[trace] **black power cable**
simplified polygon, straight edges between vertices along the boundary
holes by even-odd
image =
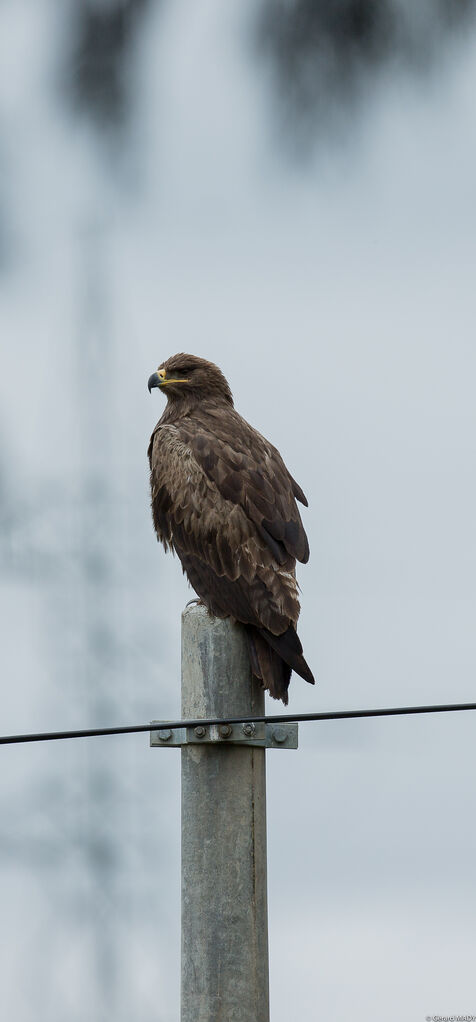
[[[175,721],[157,721],[147,724],[71,730],[0,736],[0,744],[16,744],[90,737],[148,732],[164,729],[194,728],[200,726],[217,726],[221,724],[264,723],[274,724],[388,716],[476,710],[476,702],[428,705],[318,712],[314,713],[218,718],[200,718]]]

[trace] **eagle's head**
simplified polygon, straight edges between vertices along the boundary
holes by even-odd
[[[219,368],[208,360],[187,353],[180,353],[172,356],[159,366],[157,371],[152,374],[148,381],[149,392],[156,387],[165,392],[169,401],[177,402],[186,398],[199,401],[208,398],[222,399],[233,405],[232,394],[227,381]]]

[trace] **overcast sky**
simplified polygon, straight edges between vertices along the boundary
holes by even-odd
[[[302,593],[301,639],[318,684],[313,690],[294,674],[289,703],[294,711],[474,700],[476,657],[475,317],[476,33],[449,42],[432,72],[416,77],[385,67],[337,137],[329,130],[305,162],[291,159],[275,125],[268,68],[248,44],[250,7],[239,2],[151,5],[131,56],[131,109],[125,144],[102,145],[101,132],[62,105],[58,71],[68,18],[49,0],[7,0],[0,9],[1,230],[0,331],[2,339],[0,484],[2,493],[2,733],[177,716],[180,704],[180,613],[191,594],[176,561],[157,547],[150,522],[146,452],[149,435],[163,408],[162,394],[146,392],[148,375],[168,356],[182,349],[217,361],[231,384],[237,409],[277,446],[310,500],[303,516],[311,544],[311,562],[298,570]],[[271,1005],[273,1022],[294,1018],[399,1022],[440,1014],[476,1014],[474,985],[475,719],[469,714],[301,725],[299,752],[268,755],[268,808]],[[151,751],[142,735],[58,748],[4,748],[0,787],[4,832],[0,847],[2,1012],[17,1020],[106,1018],[109,993],[119,1022],[140,1009],[165,1022],[179,1017],[179,756]],[[104,900],[118,914],[94,913],[98,888],[110,886]]]

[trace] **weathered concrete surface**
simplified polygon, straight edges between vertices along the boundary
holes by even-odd
[[[265,758],[265,750],[260,748],[221,746],[191,746],[182,748],[182,1022],[269,1022],[268,971]],[[190,606],[182,615],[182,717],[187,718],[264,714],[264,694],[251,676],[246,641],[242,629],[229,621],[213,620],[202,606]]]

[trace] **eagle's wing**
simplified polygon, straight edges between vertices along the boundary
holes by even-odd
[[[235,495],[226,475],[219,489],[212,475],[213,465],[221,469],[222,460],[219,456],[222,444],[208,433],[209,469],[203,468],[203,453],[197,456],[194,451],[198,439],[198,449],[203,452],[202,438],[206,432],[203,428],[193,442],[183,419],[176,424],[159,426],[153,434],[149,451],[151,470],[152,507],[155,529],[165,548],[174,548],[193,587],[212,613],[218,616],[232,616],[243,623],[269,629],[275,636],[285,632],[291,622],[297,622],[299,611],[298,589],[294,571],[294,557],[287,552],[285,564],[276,563],[273,547],[279,542],[285,552],[284,541],[272,539],[271,545],[265,539],[246,508],[253,508],[253,515],[258,513],[259,502],[265,503],[255,482],[251,488],[252,496],[247,498],[246,487],[241,502],[238,487]],[[270,492],[265,511],[273,505]],[[238,451],[235,457],[238,465],[241,455]],[[247,468],[248,473],[256,471],[253,466]],[[237,467],[234,475],[241,475]]]
[[[254,524],[278,563],[285,566],[292,558],[306,563],[309,557],[309,547],[295,498],[307,505],[306,497],[287,469],[277,449],[252,427],[233,409],[224,414],[219,410],[207,408],[202,413],[200,409],[195,410],[193,417],[183,419],[180,424],[181,433],[207,476],[216,486],[222,497],[241,507]]]
[[[221,617],[232,616],[247,627],[253,669],[273,695],[286,703],[290,673],[292,668],[313,684],[313,676],[303,656],[302,646],[295,629],[300,610],[294,560],[307,561],[309,550],[295,498],[307,503],[303,493],[288,472],[278,452],[233,410],[215,409],[209,405],[172,423],[158,424],[149,446],[153,518],[158,537],[166,547],[176,551],[191,584],[212,614]]]

